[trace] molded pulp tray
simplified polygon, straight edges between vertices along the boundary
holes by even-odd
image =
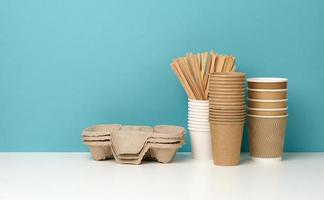
[[[143,159],[148,160],[157,160],[158,162],[165,163],[171,162],[176,153],[177,149],[184,144],[184,140],[185,128],[177,126],[159,125],[153,128],[148,126],[123,126],[119,124],[104,124],[100,125],[97,125],[84,129],[82,136],[83,141],[89,148],[92,156],[94,160],[106,160],[113,157],[118,163],[133,164],[140,164]]]

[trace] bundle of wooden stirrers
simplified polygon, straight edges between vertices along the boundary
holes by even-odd
[[[189,53],[184,57],[179,57],[173,60],[171,66],[176,75],[184,89],[190,99],[203,100],[208,99],[209,74],[213,72],[233,72],[236,70],[235,63],[235,57],[228,55],[223,55],[217,54],[212,50],[210,53],[206,52],[195,54]]]

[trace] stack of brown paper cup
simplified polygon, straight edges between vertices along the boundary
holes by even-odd
[[[210,137],[209,112],[209,100],[198,100],[188,99],[188,129],[190,134],[190,138],[192,151],[192,155],[193,159],[202,160],[212,160],[212,154]]]
[[[212,141],[213,159],[215,165],[227,166],[238,165],[240,161],[240,155],[243,132],[245,117],[245,73],[234,72],[228,73],[217,72],[215,73],[211,73],[209,79],[209,119],[211,130]]]
[[[247,80],[248,84],[248,113],[249,135],[249,141],[250,153],[253,160],[262,161],[280,161],[282,157],[287,119],[287,111],[288,107],[287,102],[287,84],[288,80],[285,78],[251,78]]]

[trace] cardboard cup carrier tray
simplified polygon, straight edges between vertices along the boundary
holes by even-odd
[[[148,160],[155,160],[162,163],[168,163],[172,161],[178,148],[184,144],[184,140],[185,128],[177,126],[161,125],[156,126],[153,128],[149,126],[123,126],[119,124],[103,124],[101,125],[97,125],[84,129],[82,136],[83,141],[89,148],[92,156],[94,160],[105,160],[113,158],[119,163],[128,164],[140,164],[143,159]]]

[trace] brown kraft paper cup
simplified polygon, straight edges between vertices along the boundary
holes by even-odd
[[[248,116],[248,120],[249,134],[249,145],[250,153],[252,157],[263,158],[278,158],[282,156],[284,145],[285,134],[287,121],[287,117],[271,118],[265,118]]]
[[[209,106],[210,110],[216,109],[214,110],[240,110],[245,109],[245,105],[234,105],[236,106],[228,105],[216,105],[210,104],[210,108]]]
[[[209,116],[225,117],[242,117],[246,115],[245,111],[239,112],[226,112],[228,113],[224,112],[212,111],[210,113],[209,111]]]
[[[218,104],[234,103],[239,103],[244,102],[245,104],[245,99],[243,98],[238,98],[228,99],[218,98],[210,97],[209,100],[211,103]]]
[[[287,92],[289,92],[284,90],[278,91],[270,91],[272,90],[264,91],[256,91],[248,90],[248,98],[251,99],[269,100],[276,100],[283,99],[287,99]]]
[[[244,77],[245,79],[245,73],[239,72],[212,72],[214,73],[210,73],[209,76],[212,77],[218,77],[233,78],[239,78]]]
[[[216,95],[223,96],[240,96],[245,95],[245,91],[218,91],[210,90],[208,91],[209,96],[218,96]]]
[[[213,157],[213,161],[215,165],[226,166],[232,166],[240,164],[240,155],[241,147],[243,132],[244,123],[241,123],[235,124],[211,124],[211,133],[212,143]]]
[[[226,95],[218,94],[209,94],[209,100],[214,99],[220,99],[229,100],[233,99],[238,100],[245,100],[245,95],[243,94]]]
[[[222,84],[210,82],[209,84],[209,88],[210,87],[217,89],[241,89],[245,88],[245,85],[243,84],[232,85],[230,84]]]
[[[249,108],[246,110],[248,110],[248,114],[252,115],[269,116],[278,116],[285,115],[287,114],[287,110],[285,109],[280,109],[282,110],[276,109],[278,110],[274,109],[262,110],[263,109],[257,110],[253,110]]]
[[[248,107],[251,108],[258,108],[271,109],[282,108],[286,108],[287,106],[287,101],[270,102],[266,102],[254,101],[248,100]]]
[[[248,85],[249,88],[256,89],[286,89],[287,87],[287,85],[288,79],[284,78],[272,78],[268,77],[270,78],[251,78],[247,79]]]
[[[228,110],[222,109],[218,109],[210,108],[209,111],[210,114],[215,113],[221,113],[233,115],[236,114],[242,114],[246,112],[245,109],[226,109]]]
[[[212,101],[211,99],[210,104],[210,105],[215,106],[240,106],[245,104],[245,101],[241,101],[231,102],[227,101],[223,102],[217,101]]]
[[[210,117],[209,120],[211,122],[241,122],[245,121],[245,115],[244,117],[232,118],[228,117],[230,118],[219,117],[213,116],[214,117]]]

